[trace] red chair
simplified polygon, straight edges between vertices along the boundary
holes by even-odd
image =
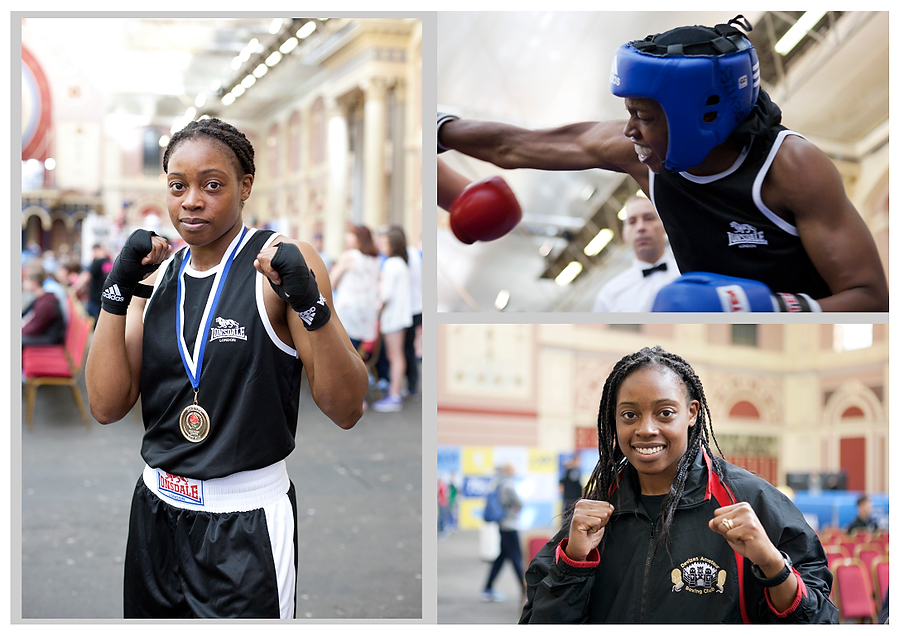
[[[818,535],[821,543],[824,545],[830,545],[839,542],[843,536],[843,532],[840,528],[832,527],[828,527],[819,531]]]
[[[870,542],[872,537],[871,531],[859,529],[861,530],[856,530],[849,535],[852,540],[857,544]]]
[[[543,536],[539,537],[535,537],[530,539],[528,546],[528,554],[529,554],[527,563],[530,563],[538,553],[546,544],[550,539],[550,537]]]
[[[833,587],[835,604],[839,610],[842,623],[851,621],[876,623],[876,609],[869,577],[865,571],[864,566],[856,559],[844,559],[836,562],[832,569],[834,576],[834,583]]]
[[[889,562],[887,556],[879,556],[874,559],[872,566],[872,577],[876,603],[879,613],[883,604],[884,596],[888,589],[889,579]]]
[[[827,557],[829,569],[832,569],[833,564],[840,560],[850,558],[851,554],[842,546],[838,544],[833,544],[829,545],[822,545]]]
[[[884,554],[884,549],[880,544],[870,543],[857,545],[854,556],[860,560],[866,567],[867,571],[871,571],[872,565],[875,558]]]
[[[69,296],[69,318],[64,345],[22,347],[22,372],[25,379],[26,401],[26,421],[28,428],[32,427],[37,388],[45,384],[67,385],[72,388],[74,399],[86,426],[91,427],[78,385],[78,380],[83,369],[94,319],[86,315],[79,303],[75,303]]]

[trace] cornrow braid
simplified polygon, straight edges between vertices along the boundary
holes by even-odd
[[[679,461],[675,478],[661,506],[662,529],[657,544],[664,543],[668,548],[670,541],[670,533],[675,511],[682,496],[689,470],[701,448],[706,451],[717,473],[722,474],[723,466],[711,450],[710,437],[720,455],[723,455],[713,432],[711,416],[702,383],[689,363],[679,356],[656,346],[627,355],[616,363],[605,383],[598,412],[598,434],[599,460],[584,490],[584,498],[595,500],[608,501],[611,488],[618,483],[620,473],[627,461],[617,442],[616,421],[616,408],[618,392],[623,380],[636,370],[650,366],[661,366],[669,369],[681,378],[685,386],[688,402],[696,400],[699,404],[695,425],[688,429],[687,450]]]
[[[193,121],[172,136],[163,157],[163,170],[167,173],[169,159],[173,151],[183,141],[200,137],[206,137],[219,141],[232,150],[237,160],[236,166],[239,177],[246,174],[255,175],[254,150],[252,145],[244,134],[231,125],[217,118],[205,118],[197,121]]]

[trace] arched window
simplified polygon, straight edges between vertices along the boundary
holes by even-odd
[[[744,400],[738,402],[733,405],[729,413],[729,416],[735,418],[743,418],[760,419],[760,415],[758,409],[749,401]]]

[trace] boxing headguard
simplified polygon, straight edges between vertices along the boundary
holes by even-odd
[[[624,44],[617,49],[610,77],[610,87],[613,94],[625,98],[647,98],[657,100],[667,117],[669,140],[665,166],[670,171],[683,171],[700,164],[714,146],[724,142],[753,109],[760,91],[760,72],[757,54],[749,40],[732,24],[737,24],[749,32],[753,27],[740,15],[727,22],[711,28],[703,26],[682,27]]]

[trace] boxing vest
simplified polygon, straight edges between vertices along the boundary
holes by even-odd
[[[731,168],[717,175],[699,177],[690,174],[666,171],[656,174],[650,171],[650,187],[652,200],[663,223],[678,266],[682,273],[701,271],[762,281],[774,292],[805,293],[816,299],[832,295],[829,286],[815,268],[801,243],[796,227],[777,216],[765,206],[760,195],[763,180],[781,144],[787,136],[798,134],[776,125],[764,135],[756,136]]]
[[[273,232],[250,229],[240,243],[213,315],[200,372],[198,403],[210,416],[210,433],[202,442],[189,442],[180,431],[179,418],[183,409],[194,402],[194,392],[178,349],[176,323],[178,276],[186,250],[182,249],[160,269],[155,289],[144,311],[141,389],[142,412],[145,431],[140,452],[147,464],[187,478],[210,479],[268,466],[287,457],[293,449],[298,416],[302,364],[295,350],[279,341],[270,325],[263,301],[264,286],[269,284],[253,265],[257,253],[274,238]],[[215,274],[225,263],[205,272],[194,272],[189,265],[185,268],[182,324],[187,351],[193,352],[201,319],[214,286]]]

